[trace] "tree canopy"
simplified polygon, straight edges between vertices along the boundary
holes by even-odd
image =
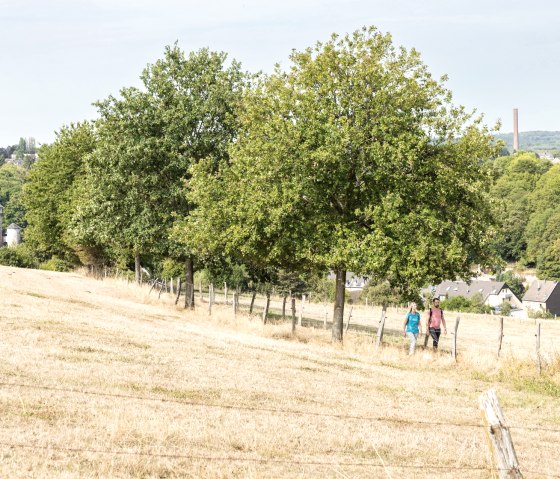
[[[246,93],[240,111],[240,134],[231,148],[231,164],[222,163],[217,174],[203,162],[194,171],[192,197],[199,206],[189,221],[192,242],[200,248],[233,250],[252,263],[283,266],[290,269],[333,269],[341,277],[349,270],[388,280],[393,285],[410,292],[427,283],[458,275],[466,277],[474,260],[485,264],[490,258],[487,247],[494,219],[489,196],[491,177],[480,160],[498,154],[489,130],[461,108],[451,105],[451,96],[440,81],[433,79],[416,50],[395,49],[389,35],[383,35],[373,28],[366,28],[341,38],[336,36],[301,52],[291,53],[292,67],[285,73],[278,66],[273,74],[261,76]],[[332,339],[341,340],[344,288],[338,281]]]

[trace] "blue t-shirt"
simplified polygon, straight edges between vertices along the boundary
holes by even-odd
[[[418,334],[419,332],[419,327],[420,315],[417,311],[416,313],[409,312],[406,317],[407,321],[406,330],[406,332],[410,332],[414,334]]]

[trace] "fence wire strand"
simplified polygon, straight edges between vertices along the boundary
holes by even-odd
[[[0,386],[7,387],[36,389],[50,391],[113,398],[180,404],[187,406],[259,412],[299,416],[310,416],[354,420],[388,422],[400,424],[450,426],[472,428],[480,428],[484,429],[486,425],[475,423],[459,423],[440,421],[425,421],[405,419],[395,417],[367,416],[360,416],[344,414],[338,414],[308,411],[303,411],[235,405],[231,404],[216,404],[169,398],[141,396],[93,391],[87,391],[74,389],[19,383],[0,382]],[[560,429],[549,428],[537,426],[514,426],[509,426],[509,429],[550,432],[560,433]]]

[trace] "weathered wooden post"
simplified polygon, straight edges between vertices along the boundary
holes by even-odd
[[[285,293],[283,294],[282,311],[282,320],[285,320],[286,312],[287,294]]]
[[[348,318],[345,330],[345,336],[348,331],[350,323],[350,322],[352,315],[353,305],[351,305],[349,312]]]
[[[202,303],[203,298],[202,285],[202,280],[199,280],[199,294],[200,300]]]
[[[213,291],[213,285],[214,284],[210,283],[209,288],[209,302],[208,300],[209,308],[209,315],[211,315],[214,296]]]
[[[493,456],[495,460],[495,465],[500,479],[522,479],[523,477],[521,473],[511,437],[510,432],[499,404],[495,388],[483,393],[479,398],[479,403],[482,410],[485,427],[491,446]]]
[[[253,291],[252,294],[249,311],[249,314],[252,314],[255,300],[257,293],[256,291]]]
[[[181,277],[179,277],[177,281],[177,292],[176,296],[175,305],[177,305],[180,298],[181,288]]]
[[[504,319],[503,316],[500,316],[500,331],[498,339],[498,347],[497,356],[499,359],[502,346],[503,338],[504,334],[503,336]]]
[[[540,321],[537,325],[536,332],[535,337],[536,335],[536,358],[537,370],[540,376],[541,372],[541,367],[542,367],[541,363],[540,346],[541,329],[541,325]]]
[[[323,305],[324,309],[324,329],[327,330],[328,312],[327,306]]]
[[[237,313],[237,309],[238,295],[237,291],[234,291],[233,296],[233,306],[234,320],[236,317]]]
[[[302,295],[302,299],[300,305],[299,315],[298,320],[298,326],[302,327],[302,321],[303,313],[305,305],[306,299],[306,295]]]
[[[224,282],[224,297],[225,305],[229,304],[228,303],[228,291],[227,282]]]
[[[271,294],[270,291],[267,291],[266,293],[266,297],[265,306],[263,311],[263,315],[262,320],[263,320],[263,324],[266,324],[267,322],[268,314],[270,303],[270,298]]]
[[[295,296],[291,295],[291,304],[292,324],[292,334],[294,334],[296,329],[296,300]]]
[[[164,279],[162,279],[160,284],[159,295],[158,293],[158,298],[159,300],[162,292],[162,291],[166,285],[166,280]]]
[[[460,321],[460,316],[457,316],[454,328],[454,333],[452,349],[452,356],[455,361],[456,361],[457,355],[457,334],[458,328]]]
[[[377,333],[376,345],[376,349],[377,349],[381,346],[385,321],[386,316],[387,306],[385,303],[382,308],[382,312]]]

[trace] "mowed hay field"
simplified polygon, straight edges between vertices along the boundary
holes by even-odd
[[[342,347],[330,345],[330,331],[302,327],[292,338],[289,324],[262,324],[258,316],[232,315],[231,306],[215,306],[211,318],[206,307],[191,312],[175,306],[171,295],[148,295],[148,289],[114,280],[98,281],[81,275],[0,267],[2,308],[0,312],[0,478],[340,478],[405,477],[492,478],[490,455],[478,405],[478,395],[494,386],[509,424],[524,478],[560,477],[560,361],[550,353],[541,377],[530,360],[515,360],[507,350],[501,360],[463,344],[457,364],[446,354],[420,350],[413,358],[406,357],[405,342],[392,337],[381,351],[374,351],[371,336],[350,331]]]

